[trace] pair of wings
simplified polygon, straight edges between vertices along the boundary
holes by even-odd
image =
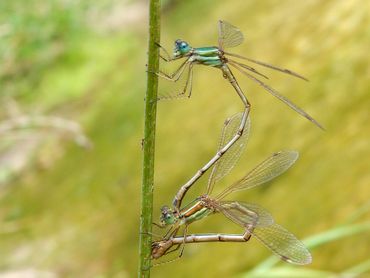
[[[251,170],[242,178],[227,188],[218,195],[216,199],[221,200],[229,194],[236,191],[245,190],[265,183],[275,178],[284,172],[294,164],[298,157],[298,152],[294,151],[282,151],[275,153]],[[229,173],[237,163],[247,143],[250,131],[250,120],[248,116],[247,122],[242,135],[219,160],[212,169],[208,182],[206,194],[210,195],[212,192],[215,184]],[[222,149],[236,134],[240,125],[242,113],[238,113],[226,121],[222,131],[219,143],[219,149]]]
[[[311,263],[312,259],[311,255],[303,243],[299,240],[290,232],[283,227],[276,223],[270,213],[258,205],[233,201],[221,201],[216,204],[216,209],[222,213],[229,219],[235,223],[243,227],[247,230],[263,244],[267,248],[284,260],[290,263],[302,265]]]
[[[298,157],[298,153],[294,151],[283,151],[274,154],[259,164],[242,178],[227,188],[217,196],[216,209],[222,213],[233,222],[247,229],[261,242],[269,249],[287,262],[298,264],[307,264],[311,262],[312,258],[309,252],[301,241],[300,241],[291,233],[283,227],[275,223],[271,214],[260,206],[253,204],[234,201],[222,201],[222,199],[232,192],[248,189],[265,183],[273,179],[283,173],[295,162]],[[207,194],[211,193],[215,184],[230,172],[237,162],[246,145],[250,130],[250,121],[248,117],[247,124],[241,137],[224,155],[215,165],[211,173],[208,183],[207,190]],[[242,117],[242,113],[238,113],[226,121],[221,136],[219,144],[219,150],[234,136],[239,126]]]

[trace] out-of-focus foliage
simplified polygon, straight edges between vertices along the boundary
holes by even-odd
[[[47,70],[63,58],[63,55],[72,48],[74,42],[85,29],[84,20],[84,6],[81,1],[68,1],[54,0],[41,2],[32,0],[27,2],[16,0],[14,1],[1,1],[0,6],[1,11],[0,18],[1,23],[0,30],[0,58],[1,64],[0,75],[0,79],[2,90],[1,95],[17,95],[29,93],[31,88],[38,84]]]
[[[6,172],[10,161],[23,162],[21,170],[4,175],[6,183],[0,184],[0,273],[47,275],[54,277],[131,277],[136,275],[138,245],[141,168],[141,150],[143,103],[146,76],[145,69],[147,45],[147,1],[97,1],[39,0],[21,1],[0,1],[0,124],[19,116],[61,117],[80,124],[94,147],[87,151],[60,136],[51,136],[50,130],[24,128],[0,138],[0,176]],[[321,238],[325,243],[312,249],[313,265],[290,268],[282,262],[271,269],[287,273],[320,275],[367,272],[369,232],[349,234],[359,226],[368,224],[369,214],[368,203],[370,176],[369,126],[370,86],[368,58],[370,7],[366,1],[255,1],[233,0],[227,1],[167,1],[162,17],[162,44],[171,50],[175,38],[185,39],[195,46],[215,45],[217,41],[217,19],[224,19],[239,27],[245,35],[245,42],[233,52],[292,69],[308,77],[308,83],[265,70],[270,78],[268,83],[313,115],[327,129],[324,133],[240,75],[236,76],[252,104],[252,131],[246,152],[237,166],[223,182],[216,185],[216,192],[243,175],[248,170],[273,152],[291,148],[300,152],[300,160],[279,180],[260,188],[232,195],[230,199],[243,200],[260,204],[268,209],[279,223],[301,238],[332,231],[339,237]],[[155,218],[162,204],[170,204],[175,193],[216,151],[218,134],[224,119],[241,110],[242,106],[235,92],[216,69],[195,67],[192,99],[159,102],[156,159]],[[271,254],[254,239],[245,244],[202,244],[187,246],[182,260],[152,268],[153,277],[233,277],[249,275]],[[212,216],[191,226],[189,233],[216,232],[239,233],[240,229],[222,216]],[[187,194],[187,201],[204,192],[204,178]],[[166,90],[172,85],[161,82]],[[344,226],[349,229],[344,238]]]

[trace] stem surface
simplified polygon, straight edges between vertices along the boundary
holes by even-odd
[[[143,167],[142,178],[141,201],[140,233],[139,254],[139,266],[138,277],[150,277],[151,256],[152,228],[153,195],[154,173],[155,136],[158,84],[158,77],[152,72],[158,72],[159,66],[159,49],[155,43],[160,41],[160,0],[150,0],[149,5],[149,31],[148,54],[148,60],[147,89],[145,97],[144,128],[143,151]]]

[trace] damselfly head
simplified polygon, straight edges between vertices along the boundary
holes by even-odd
[[[176,221],[176,217],[175,217],[173,212],[172,209],[167,206],[163,206],[161,209],[160,223],[164,226],[174,224]]]
[[[181,57],[185,55],[190,52],[191,48],[189,44],[186,42],[180,39],[177,39],[175,42],[174,53],[174,57]]]

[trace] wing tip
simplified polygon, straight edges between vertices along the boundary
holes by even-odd
[[[307,265],[312,263],[312,255],[307,251],[306,257],[305,258],[297,259],[292,259],[288,257],[284,256],[280,256],[282,260],[292,264],[301,265]]]
[[[284,155],[284,154],[288,155],[292,155],[294,159],[293,161],[295,162],[299,157],[299,152],[294,150],[285,150],[283,151],[279,151],[272,154],[273,157],[280,155]]]

